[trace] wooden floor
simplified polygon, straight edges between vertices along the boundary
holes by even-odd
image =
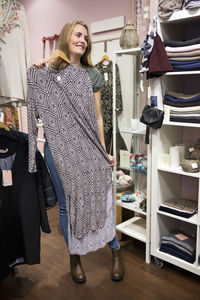
[[[139,244],[131,240],[121,242],[121,246],[123,255],[126,272],[125,280],[118,282],[113,282],[110,278],[111,254],[110,250],[107,246],[103,249],[91,254],[82,257],[82,261],[87,277],[87,282],[83,284],[77,284],[72,281],[69,271],[69,258],[64,240],[59,227],[58,207],[48,210],[48,214],[52,232],[51,234],[42,234],[41,264],[32,266],[24,265],[17,267],[17,272],[15,276],[9,276],[0,283],[0,300],[16,299],[39,300],[60,300],[64,299],[75,300],[126,300],[130,299],[145,300],[157,299],[162,300],[168,299],[179,300],[191,300],[200,299],[200,277],[194,275],[181,269],[168,265],[161,269],[155,266],[153,262],[149,265],[144,262],[144,247],[143,243]]]

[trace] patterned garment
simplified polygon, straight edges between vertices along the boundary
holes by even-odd
[[[104,131],[105,135],[112,127],[112,122],[113,102],[113,63],[111,62],[107,65],[105,65],[101,63],[96,64],[95,66],[100,72],[101,73],[104,84],[101,89],[101,109],[104,125]],[[119,69],[117,65],[116,66],[116,108],[118,111],[122,111],[123,107],[122,102],[121,85],[120,80]],[[106,74],[107,73],[106,77],[104,74]]]
[[[183,9],[192,9],[199,8],[200,6],[200,1],[198,0],[185,0],[183,4],[182,10]]]
[[[19,105],[20,106],[25,104],[26,96],[26,75],[27,69],[30,64],[30,49],[28,32],[28,28],[26,20],[25,11],[22,5],[16,0],[7,0],[2,2],[3,6],[3,25],[0,29],[0,98],[0,106],[6,106],[10,105],[15,107]]]
[[[6,35],[7,34],[11,32],[11,30],[17,27],[20,27],[19,22],[19,11],[23,9],[22,5],[17,1],[15,0],[6,0],[8,1],[3,1],[3,7],[2,11],[3,21],[3,26],[0,27],[2,27],[0,30],[0,41],[3,43],[5,43],[4,38]]]
[[[71,254],[73,250],[70,247],[73,243],[73,237],[77,241],[99,233],[108,225],[107,234],[101,241],[101,247],[114,238],[115,232],[115,208],[112,193],[112,171],[108,157],[99,139],[92,86],[88,73],[74,64],[70,64],[67,68],[61,71],[52,70],[44,66],[42,69],[38,69],[34,66],[30,67],[27,74],[28,80],[27,106],[28,112],[29,150],[29,172],[36,172],[36,166],[35,159],[37,132],[37,118],[39,117],[44,125],[44,130],[54,162],[64,189],[66,200],[66,207],[68,215],[70,221],[69,230],[72,240],[69,240],[69,249]],[[84,248],[85,253],[96,250],[97,245],[88,239],[87,242],[88,249]],[[111,201],[108,205],[108,197]],[[80,254],[84,250],[80,248]]]
[[[147,72],[149,69],[149,58],[153,48],[154,42],[154,35],[153,31],[150,31],[150,33],[146,35],[146,36],[142,44],[141,49],[142,58],[140,70],[141,73]]]

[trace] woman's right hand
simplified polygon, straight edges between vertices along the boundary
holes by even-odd
[[[45,65],[45,60],[43,59],[38,59],[32,64],[34,65],[38,68],[41,68],[44,63]]]

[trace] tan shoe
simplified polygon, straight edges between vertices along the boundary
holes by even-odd
[[[117,281],[119,281],[123,279],[124,277],[124,269],[123,262],[121,254],[121,250],[119,249],[112,249],[112,265],[111,276],[112,280]]]
[[[72,278],[75,282],[80,283],[84,283],[86,280],[85,272],[84,271],[81,264],[80,257],[79,255],[70,255],[70,266]]]

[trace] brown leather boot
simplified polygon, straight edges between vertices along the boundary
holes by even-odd
[[[85,272],[84,271],[81,264],[80,257],[79,255],[70,255],[70,265],[72,278],[75,282],[80,283],[84,283],[86,280]]]
[[[123,279],[124,275],[124,269],[123,262],[121,254],[121,250],[119,249],[112,249],[112,265],[111,276],[112,280],[117,281],[119,281]]]

